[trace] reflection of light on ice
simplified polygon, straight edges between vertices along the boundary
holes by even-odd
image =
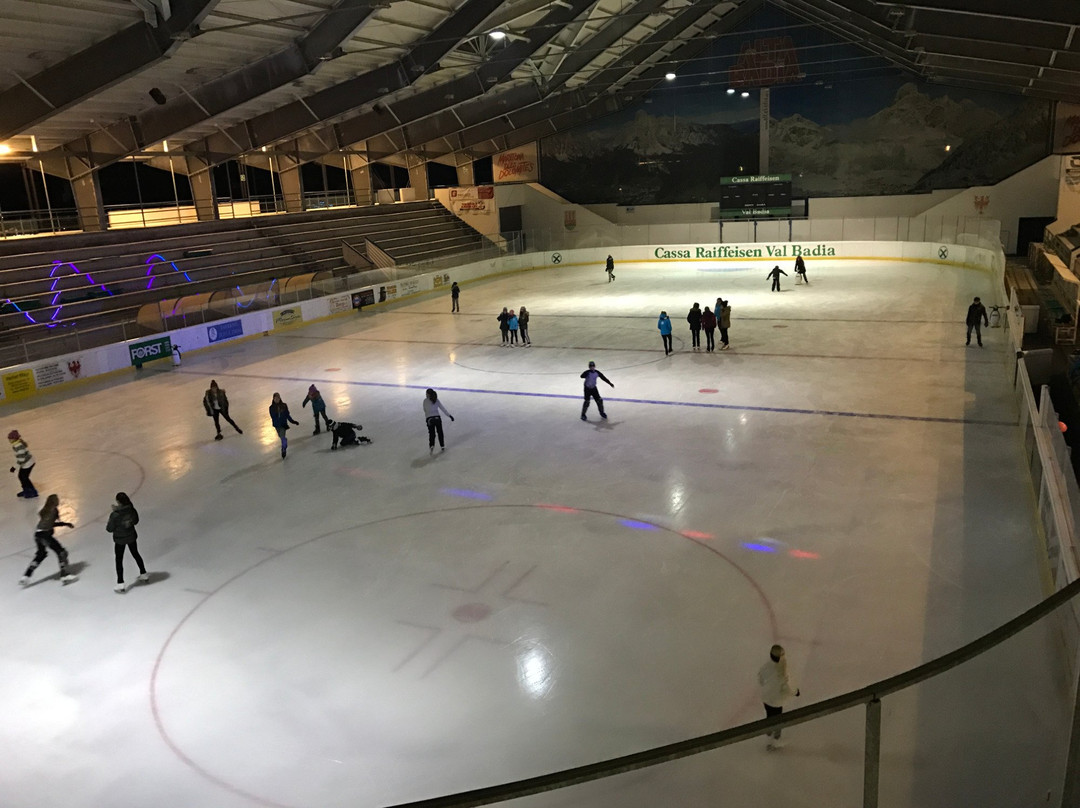
[[[519,684],[524,692],[536,698],[543,698],[547,696],[554,685],[552,657],[549,651],[537,641],[528,641],[527,647],[517,656],[517,663]]]
[[[260,431],[259,440],[260,444],[267,447],[274,446],[280,446],[280,439],[276,430],[271,423],[267,422]]]
[[[191,454],[179,448],[168,448],[164,450],[162,457],[162,466],[171,481],[179,479],[188,473],[191,469]]]

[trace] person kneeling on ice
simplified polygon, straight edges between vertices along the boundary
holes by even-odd
[[[340,444],[342,446],[352,446],[362,444],[369,444],[372,442],[369,438],[362,436],[358,437],[356,433],[362,430],[361,425],[348,422],[334,421],[329,421],[327,426],[333,437],[332,450],[336,450]]]

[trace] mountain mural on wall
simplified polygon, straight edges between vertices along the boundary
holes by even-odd
[[[719,37],[679,76],[660,83],[634,105],[614,115],[541,140],[541,180],[559,194],[580,203],[658,204],[680,202],[718,202],[721,195],[720,177],[759,173],[759,90],[739,67],[749,55],[782,58],[786,69],[782,76],[771,76],[769,173],[791,174],[794,196],[848,196],[900,194],[995,184],[1048,154],[1050,102],[1017,96],[925,83],[893,64],[767,4],[730,36]]]
[[[757,134],[740,131],[731,125],[698,123],[670,116],[659,116],[639,109],[627,124],[571,132],[547,138],[542,143],[542,180],[563,195],[580,203],[616,201],[626,205],[711,200],[711,189],[718,185],[720,177],[739,172],[739,164],[747,168],[757,164]]]
[[[1007,117],[967,99],[958,101],[946,94],[935,99],[922,92],[914,82],[901,85],[890,105],[868,117],[841,124],[821,126],[797,113],[772,123],[770,134],[770,169],[793,173],[794,193],[815,196],[899,194],[996,182],[1045,154],[1045,135],[1048,125],[1048,104],[1036,101],[1022,104]]]

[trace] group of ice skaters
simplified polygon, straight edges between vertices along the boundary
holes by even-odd
[[[130,552],[139,569],[138,582],[148,582],[149,575],[137,545],[139,515],[127,493],[118,492],[105,529],[113,536],[117,583],[113,591],[126,592],[123,563],[125,551]],[[58,557],[60,579],[65,585],[79,579],[68,567],[69,554],[53,535],[57,527],[75,527],[72,523],[60,519],[58,494],[49,494],[39,514],[34,536],[36,552],[19,583],[25,587],[51,549]],[[758,682],[767,718],[780,715],[786,702],[801,693],[790,681],[783,647],[773,644],[768,661],[758,671]],[[332,436],[332,448],[372,443],[369,438],[357,435],[363,426],[351,422],[330,420],[326,413],[326,403],[317,387],[311,384],[301,405],[313,404],[314,435],[321,434],[323,424]],[[695,349],[700,349],[700,331],[705,330],[707,339],[706,352],[714,349],[713,330],[720,327],[722,350],[729,348],[730,304],[718,297],[715,312],[694,304],[687,316]],[[441,451],[446,451],[441,415],[455,420],[439,399],[436,390],[429,388],[424,392],[423,409],[428,433],[429,453],[433,454],[436,437]],[[16,495],[21,498],[33,499],[39,496],[30,478],[35,461],[19,432],[12,429],[8,436],[17,460],[11,471],[17,471],[22,490]],[[220,422],[222,418],[240,434],[244,431],[230,418],[227,392],[212,379],[202,401],[206,415],[214,420],[215,440],[223,440]],[[517,344],[519,333],[524,346],[532,345],[528,333],[529,312],[522,306],[518,314],[505,308],[498,317],[504,346]],[[608,419],[597,385],[601,380],[614,389],[614,384],[590,361],[580,376],[584,382],[584,398],[580,418],[586,422],[590,401],[595,401],[601,418]],[[282,460],[287,456],[289,425],[298,425],[280,394],[275,392],[269,407],[271,422],[280,437]],[[662,312],[658,326],[664,341],[665,354],[671,354],[671,323],[666,312]],[[767,749],[771,751],[781,747],[781,729],[767,732]],[[459,291],[455,282],[452,292],[452,312],[459,312]],[[610,281],[614,280],[614,261],[608,256],[606,270]],[[795,271],[805,279],[805,267],[800,256]],[[780,276],[770,273],[776,286]],[[776,266],[774,273],[786,274]]]
[[[139,515],[126,492],[118,492],[115,498],[105,529],[113,537],[117,583],[113,591],[124,594],[128,587],[124,580],[124,552],[130,552],[139,569],[138,582],[145,582],[150,579],[137,545],[138,534],[135,528],[139,521]],[[29,586],[34,573],[47,556],[49,549],[56,554],[59,564],[59,578],[64,585],[78,580],[78,576],[68,567],[69,553],[54,536],[56,527],[74,528],[74,524],[60,519],[60,499],[56,493],[48,495],[38,514],[38,521],[34,534],[36,553],[19,581],[20,586]],[[35,499],[40,495],[30,479],[36,463],[28,445],[17,430],[11,430],[7,436],[15,455],[16,466],[11,466],[12,473],[17,470],[21,488],[17,494],[18,498]]]

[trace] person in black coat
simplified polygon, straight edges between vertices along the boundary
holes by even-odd
[[[794,270],[798,279],[800,279],[804,284],[808,285],[808,281],[805,262],[804,258],[800,255],[795,258]]]
[[[608,255],[606,260],[605,269],[608,276],[608,283],[612,282],[615,278],[614,271],[614,261],[612,256]]]
[[[692,345],[693,349],[700,349],[700,343],[701,321],[702,314],[699,303],[695,302],[690,310],[686,319],[689,324],[692,336]]]
[[[777,265],[767,274],[767,279],[772,279],[772,284],[771,291],[777,292],[781,291],[780,282],[779,278],[782,275],[786,276],[786,273]]]
[[[137,546],[138,535],[135,527],[139,521],[139,516],[128,495],[123,492],[118,493],[106,526],[106,531],[112,534],[114,543],[117,584],[113,590],[120,594],[127,590],[124,580],[123,560],[126,547],[129,551],[139,567],[138,581],[143,582],[148,580],[149,576]]]
[[[331,421],[328,426],[333,438],[331,450],[337,450],[340,442],[341,447],[358,445],[362,443],[367,444],[371,443],[371,440],[363,436],[358,437],[356,433],[362,430],[362,426],[354,423],[338,421]]]
[[[987,311],[979,297],[975,297],[973,303],[969,306],[966,318],[966,324],[967,328],[966,337],[966,345],[970,345],[971,334],[973,329],[976,333],[978,346],[982,348],[981,331],[981,326],[984,324],[989,325]]]
[[[455,280],[451,286],[452,309],[452,313],[456,312],[460,313],[459,303],[460,289],[458,284]]]
[[[505,306],[502,311],[497,317],[502,337],[502,347],[509,347],[509,324],[510,314]]]

